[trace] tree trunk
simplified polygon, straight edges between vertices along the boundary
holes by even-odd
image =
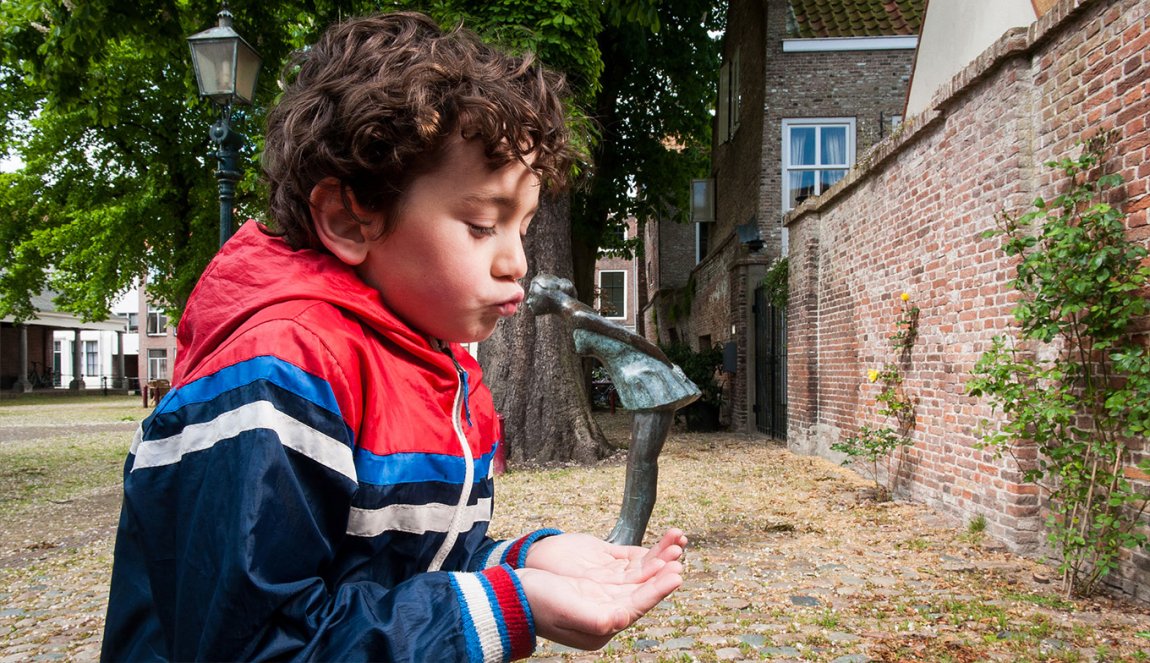
[[[610,450],[605,437],[592,417],[589,399],[583,383],[580,358],[576,355],[571,331],[559,316],[536,316],[524,306],[517,316],[502,321],[491,338],[480,344],[478,357],[484,369],[485,380],[493,394],[496,408],[504,417],[504,433],[509,462],[541,463],[563,461],[589,463],[604,457]],[[565,195],[557,198],[544,197],[525,242],[530,270],[523,282],[525,287],[537,273],[544,272],[567,278],[572,276],[570,212],[570,197]]]

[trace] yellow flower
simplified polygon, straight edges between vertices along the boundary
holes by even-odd
[[[905,302],[909,301],[910,297],[909,293],[904,292],[900,295],[901,301]]]
[[[867,375],[869,382],[876,382],[879,376],[879,371],[873,369],[869,369]]]

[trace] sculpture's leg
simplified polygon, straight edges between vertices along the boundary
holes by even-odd
[[[624,495],[620,516],[613,530],[607,538],[608,542],[625,545],[640,545],[642,541],[656,498],[658,473],[658,459],[674,417],[674,409],[660,410],[642,410],[634,413],[631,444],[629,450]]]

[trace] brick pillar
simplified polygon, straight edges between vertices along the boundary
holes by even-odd
[[[803,218],[802,234],[792,231],[797,236],[791,244],[794,248],[789,264],[789,289],[787,313],[788,417],[787,439],[789,448],[800,453],[813,453],[817,447],[817,426],[819,414],[818,389],[818,349],[814,332],[817,327],[819,292],[819,242],[817,236],[817,217],[808,215]]]

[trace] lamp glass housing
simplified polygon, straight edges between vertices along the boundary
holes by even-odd
[[[187,39],[190,48],[200,96],[211,98],[213,102],[222,105],[232,102],[251,105],[255,90],[261,59],[254,49],[228,25],[221,25],[193,35]]]

